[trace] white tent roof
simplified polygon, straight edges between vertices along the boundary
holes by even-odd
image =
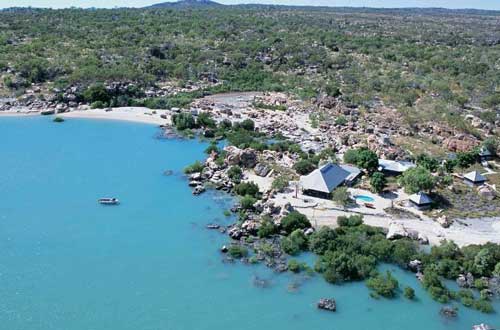
[[[410,201],[418,205],[424,205],[432,203],[432,201],[430,197],[426,194],[422,192],[420,192],[415,194],[414,194],[409,197]]]
[[[477,171],[473,171],[464,175],[464,178],[472,182],[482,182],[486,181],[486,178]]]
[[[326,193],[330,193],[336,188],[344,182],[351,173],[343,169],[338,165],[330,163],[326,164],[308,175],[300,177],[300,184],[304,190],[312,190]]]

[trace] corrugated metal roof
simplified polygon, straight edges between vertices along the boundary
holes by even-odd
[[[423,205],[430,204],[432,203],[432,199],[426,194],[422,192],[419,192],[419,193],[411,195],[409,198],[411,201],[418,205]]]
[[[308,175],[300,177],[300,181],[301,185],[304,190],[312,190],[326,193],[330,193],[336,188],[340,185],[349,177],[350,173],[342,168],[338,165],[330,163],[328,163],[320,168],[315,170]]]
[[[482,182],[486,181],[486,177],[485,177],[477,171],[473,171],[464,175],[464,178],[472,182]]]

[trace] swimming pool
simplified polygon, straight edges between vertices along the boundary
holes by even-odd
[[[363,195],[356,195],[353,197],[357,200],[360,200],[366,202],[374,202],[374,199],[372,197]]]

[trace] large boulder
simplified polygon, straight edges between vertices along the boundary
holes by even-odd
[[[263,177],[266,177],[269,173],[271,170],[272,169],[268,166],[264,164],[260,163],[259,163],[255,166],[254,170],[256,175]]]
[[[409,269],[414,272],[416,273],[420,271],[422,267],[422,262],[420,260],[416,259],[411,261],[408,264]]]
[[[241,230],[242,230],[247,233],[254,235],[256,235],[259,228],[260,228],[260,224],[258,221],[252,220],[245,220],[241,225]]]
[[[449,228],[453,222],[453,220],[449,218],[445,215],[442,216],[437,218],[436,221],[444,228]]]
[[[478,189],[478,191],[479,195],[483,198],[487,200],[491,200],[495,199],[496,195],[495,191],[491,188],[487,186],[483,186]]]
[[[336,311],[336,302],[334,299],[328,298],[322,298],[318,301],[317,306],[318,308],[324,310],[330,311],[332,312]]]
[[[226,162],[229,164],[227,165],[239,165],[241,156],[242,150],[236,147],[232,146],[228,146],[223,149],[227,152],[226,158]]]
[[[389,225],[388,234],[387,232],[386,238],[390,240],[403,238],[408,237],[408,233],[404,226],[402,224],[395,222],[391,222]]]

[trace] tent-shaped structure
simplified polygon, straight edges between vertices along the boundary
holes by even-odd
[[[465,182],[471,184],[476,185],[480,185],[484,183],[487,179],[481,174],[477,171],[473,171],[464,175]]]
[[[409,196],[409,200],[412,205],[420,209],[429,207],[432,203],[433,202],[431,198],[426,194],[424,192],[420,192]]]

